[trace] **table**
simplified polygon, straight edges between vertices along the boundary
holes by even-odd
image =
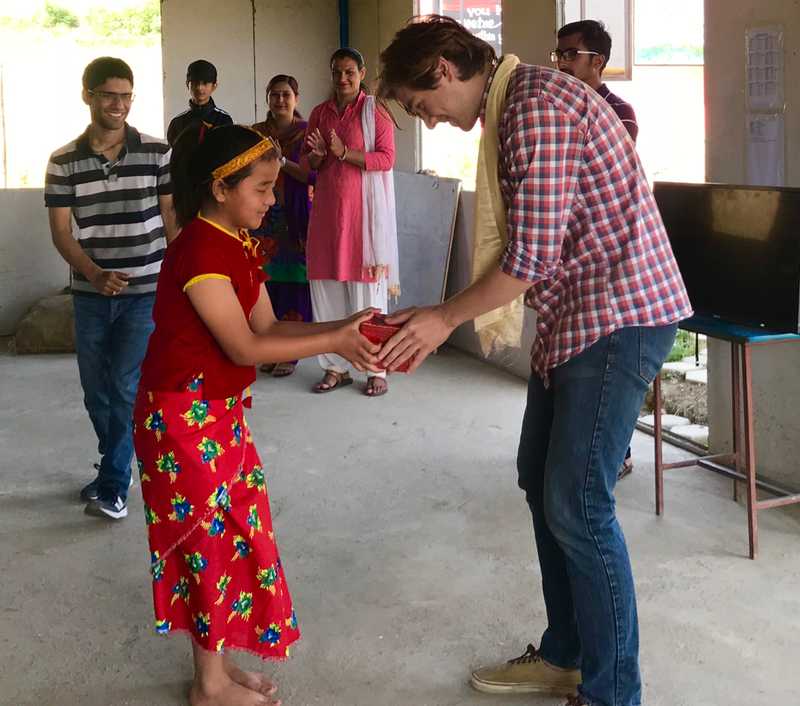
[[[736,480],[746,483],[749,544],[749,557],[755,559],[758,552],[757,514],[759,510],[800,503],[800,493],[759,478],[756,471],[756,457],[754,432],[753,387],[751,358],[752,350],[755,346],[778,345],[800,342],[800,335],[787,333],[776,334],[710,317],[696,315],[679,323],[681,329],[729,342],[731,350],[731,389],[733,425],[733,452],[707,455],[685,461],[664,464],[662,455],[661,392],[660,376],[656,376],[654,383],[655,486],[656,500],[656,515],[664,514],[664,471],[696,465],[734,479],[734,500],[738,500]],[[758,489],[762,489],[773,497],[758,499]]]

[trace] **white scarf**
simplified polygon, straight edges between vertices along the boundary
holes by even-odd
[[[394,299],[400,296],[397,232],[393,173],[391,169],[384,171],[372,171],[364,169],[362,173],[362,195],[363,267],[367,276],[379,280],[386,279],[388,286],[388,295]],[[366,95],[362,111],[362,123],[365,153],[375,150],[375,97]]]

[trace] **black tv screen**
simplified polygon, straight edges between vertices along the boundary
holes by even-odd
[[[799,333],[800,285],[800,188],[754,187],[707,183],[695,184],[655,182],[653,191],[675,255],[696,314],[714,317],[740,324],[762,328],[767,332]]]

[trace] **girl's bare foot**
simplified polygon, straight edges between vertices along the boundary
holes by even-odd
[[[280,706],[280,702],[257,692],[228,679],[226,682],[220,682],[210,689],[203,687],[197,683],[192,684],[189,695],[189,702],[191,706]]]
[[[228,674],[227,659],[220,652],[207,651],[193,642],[192,646],[195,668],[195,676],[189,695],[190,706],[280,706],[280,701],[238,683]]]
[[[236,665],[232,660],[225,656],[224,661],[225,671],[232,681],[242,686],[266,696],[272,696],[277,690],[277,685],[262,674],[256,672],[243,670]]]

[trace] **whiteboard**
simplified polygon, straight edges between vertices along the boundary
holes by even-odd
[[[437,304],[444,300],[456,215],[461,187],[461,181],[457,179],[395,171],[394,175],[401,295],[398,301],[390,302],[390,312],[407,307]]]

